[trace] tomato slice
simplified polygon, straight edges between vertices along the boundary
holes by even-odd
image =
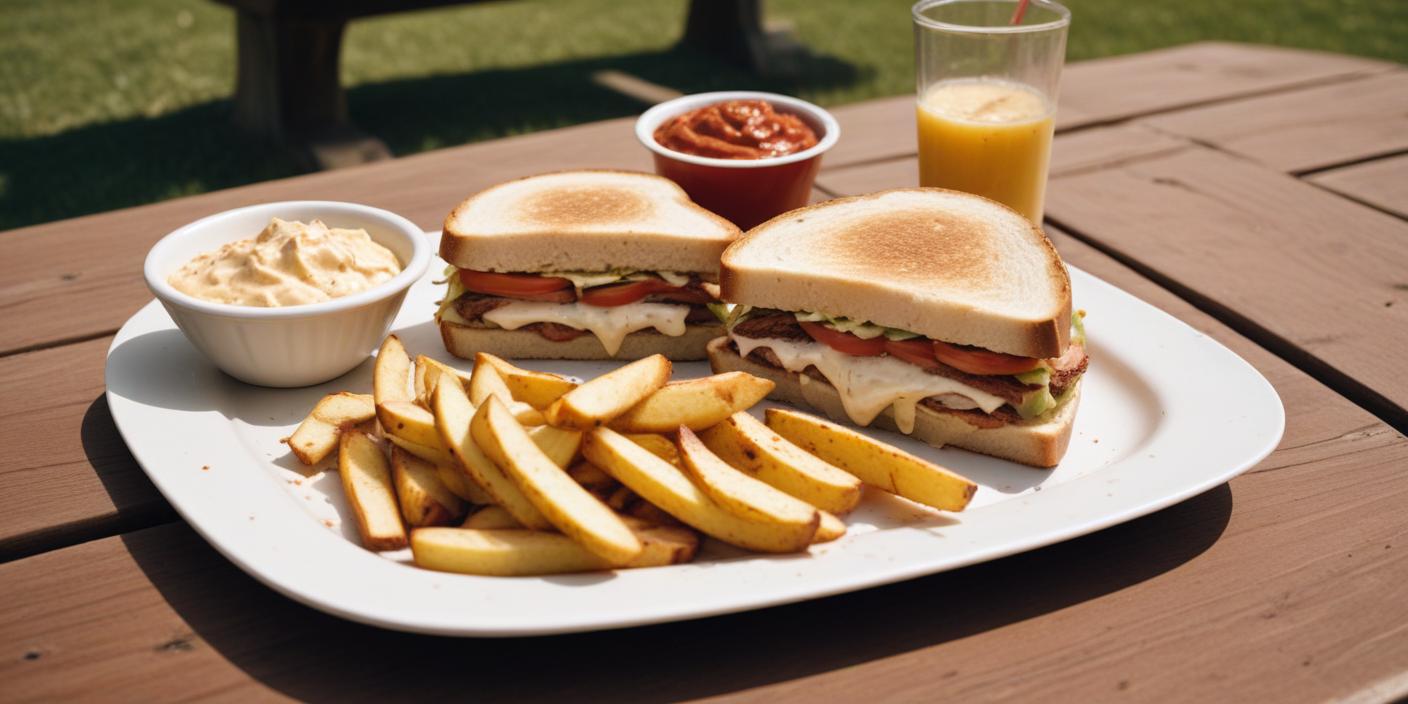
[[[824,344],[840,352],[856,356],[878,356],[884,353],[886,340],[883,336],[870,339],[864,339],[849,333],[833,330],[821,324],[809,322],[799,322],[805,332],[815,340]]]
[[[571,281],[565,278],[523,273],[506,273],[460,270],[460,279],[465,288],[476,293],[522,299],[547,298],[547,294],[556,294],[552,299],[560,298],[559,292],[571,286]]]
[[[654,279],[643,280],[595,287],[584,290],[580,299],[582,303],[596,306],[611,307],[625,305],[639,301],[649,295],[663,289],[667,290],[675,288],[664,282]]]
[[[906,340],[886,340],[884,344],[885,352],[903,361],[928,369],[936,368],[939,364],[935,357],[931,341],[925,338],[914,338]]]
[[[989,351],[979,348],[954,345],[935,340],[932,343],[934,356],[941,362],[962,371],[977,375],[1008,375],[1017,374],[1033,370],[1041,363],[1039,359],[1022,357]]]

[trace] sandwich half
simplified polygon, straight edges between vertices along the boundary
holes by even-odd
[[[447,263],[448,292],[435,316],[448,352],[466,359],[481,351],[512,358],[563,359],[635,359],[659,353],[675,360],[705,359],[707,341],[722,334],[717,268],[722,251],[741,234],[735,225],[693,203],[679,186],[660,176],[622,171],[570,171],[529,177],[497,185],[465,200],[446,219],[439,253]]]
[[[978,196],[938,189],[904,189],[830,201],[782,215],[753,229],[724,253],[721,266],[722,298],[735,305],[728,318],[726,336],[710,343],[709,354],[714,371],[745,371],[775,381],[774,398],[818,409],[831,417],[902,432],[936,446],[950,445],[1038,467],[1056,466],[1068,447],[1087,359],[1080,314],[1072,315],[1070,279],[1063,262],[1042,231],[1012,209]]]

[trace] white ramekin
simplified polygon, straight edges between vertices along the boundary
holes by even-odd
[[[289,201],[250,206],[215,214],[184,226],[168,234],[151,249],[145,261],[144,274],[147,285],[191,343],[224,372],[247,383],[275,387],[309,386],[340,376],[363,362],[384,338],[410,286],[424,275],[434,254],[428,236],[410,220],[385,210],[357,204],[328,201]],[[393,251],[404,267],[395,278],[365,291],[319,303],[271,308],[233,305],[204,301],[176,290],[166,281],[171,274],[197,255],[217,249],[224,244],[258,235],[274,217],[305,222],[320,219],[330,227],[365,229],[373,240]]]

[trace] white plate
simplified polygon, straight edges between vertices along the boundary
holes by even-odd
[[[221,374],[192,348],[155,300],[132,317],[117,334],[106,361],[107,398],[120,433],[151,480],[189,523],[225,556],[265,584],[310,606],[357,621],[399,630],[462,636],[515,636],[594,630],[702,617],[809,599],[926,575],[1037,548],[1148,514],[1227,481],[1271,453],[1281,438],[1285,413],[1270,384],[1240,357],[1183,323],[1089,274],[1071,269],[1075,304],[1087,310],[1091,359],[1071,447],[1062,464],[1053,471],[1031,469],[957,450],[937,450],[895,434],[872,430],[877,436],[970,477],[981,485],[968,511],[941,515],[874,491],[849,519],[849,535],[793,557],[755,555],[708,542],[696,563],[661,568],[539,578],[491,578],[437,573],[410,566],[408,551],[378,555],[358,546],[336,473],[304,470],[280,442],[322,395],[343,389],[370,392],[369,363],[323,386],[288,391],[250,387]],[[469,366],[446,355],[431,318],[441,288],[427,277],[412,288],[394,327],[410,351]],[[524,365],[590,378],[616,365],[598,362],[556,362]],[[676,364],[677,378],[708,374],[706,363]]]

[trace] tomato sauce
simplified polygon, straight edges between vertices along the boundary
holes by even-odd
[[[653,135],[656,142],[671,150],[696,156],[726,159],[761,159],[789,155],[809,149],[819,143],[815,131],[795,115],[776,112],[771,104],[757,100],[733,100],[719,103],[685,113],[662,124]]]

